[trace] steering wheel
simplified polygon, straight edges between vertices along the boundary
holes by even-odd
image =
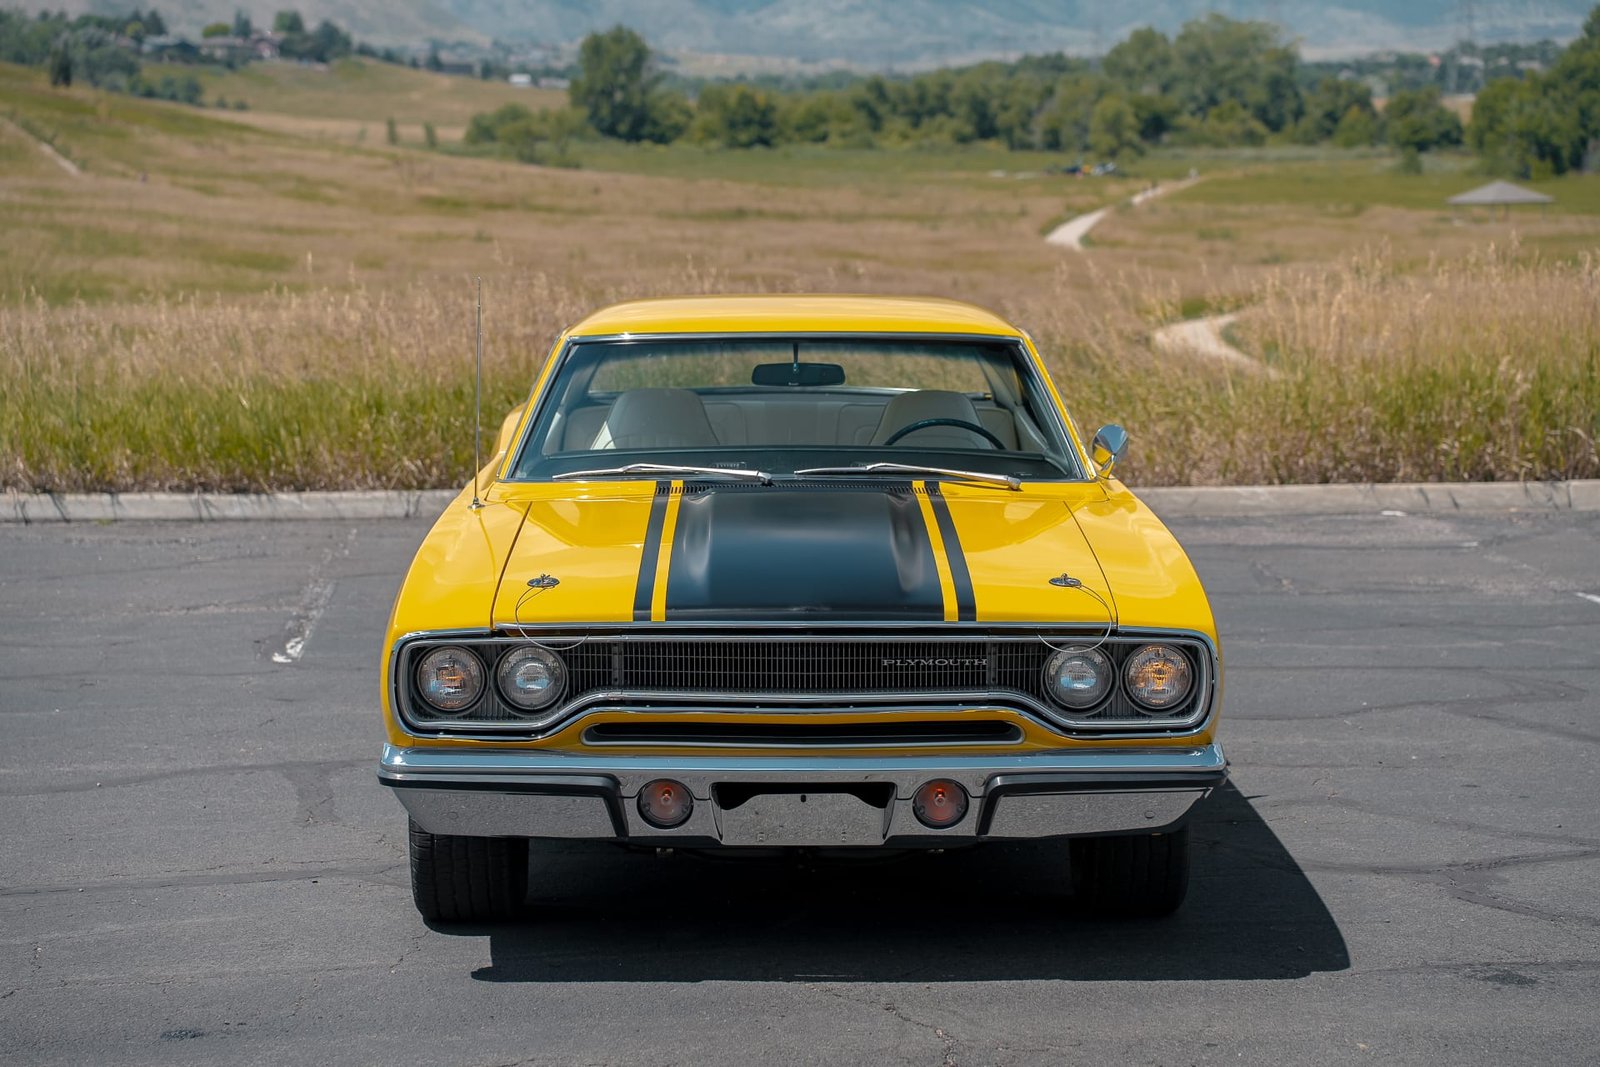
[[[911,433],[934,426],[950,426],[970,431],[983,437],[999,450],[1005,450],[1006,446],[997,436],[979,424],[957,418],[926,418],[911,423],[897,430],[884,441],[884,445],[891,445]]]

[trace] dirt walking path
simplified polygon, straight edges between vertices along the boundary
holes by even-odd
[[[1241,369],[1275,378],[1279,376],[1279,372],[1246,354],[1228,341],[1222,332],[1239,318],[1237,311],[1181,321],[1158,328],[1151,334],[1151,345],[1158,353],[1195,355],[1235,365]]]
[[[1071,218],[1054,229],[1045,238],[1047,243],[1081,252],[1088,251],[1082,239],[1112,211],[1115,204]],[[1180,190],[1196,183],[1200,178],[1188,178],[1176,182],[1154,185],[1134,195],[1128,202],[1131,206],[1137,206],[1155,197]]]
[[[47,142],[34,136],[18,124],[7,118],[0,116],[0,123],[16,131],[21,137],[34,143],[50,158],[68,174],[75,178],[81,178],[83,174],[80,168],[72,161],[63,156],[51,145]]]

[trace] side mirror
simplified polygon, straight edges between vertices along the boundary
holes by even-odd
[[[1098,478],[1107,478],[1116,462],[1126,450],[1129,438],[1123,427],[1117,424],[1108,424],[1097,430],[1093,438],[1091,448],[1091,456]]]

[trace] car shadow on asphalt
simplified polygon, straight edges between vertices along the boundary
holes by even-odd
[[[1271,829],[1230,783],[1199,808],[1191,824],[1193,873],[1187,904],[1174,916],[1156,921],[1108,921],[1081,914],[1068,893],[1066,850],[1063,844],[1005,844],[941,853],[848,859],[796,856],[757,859],[629,852],[612,846],[535,841],[527,912],[519,922],[499,926],[441,927],[441,932],[489,938],[491,963],[472,975],[487,982],[837,981],[920,982],[991,980],[1288,980],[1350,966],[1344,939],[1319,895]]]

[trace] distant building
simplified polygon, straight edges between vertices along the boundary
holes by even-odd
[[[222,62],[247,62],[253,60],[274,60],[279,58],[281,35],[259,31],[246,38],[231,36],[221,36],[202,39],[196,47],[201,55]]]
[[[537,83],[538,87],[542,89],[565,91],[570,88],[570,79],[559,77],[549,76],[539,77]]]
[[[509,75],[508,81],[510,85],[520,88],[530,88],[533,83],[533,79],[531,75],[526,73],[513,73]]]

